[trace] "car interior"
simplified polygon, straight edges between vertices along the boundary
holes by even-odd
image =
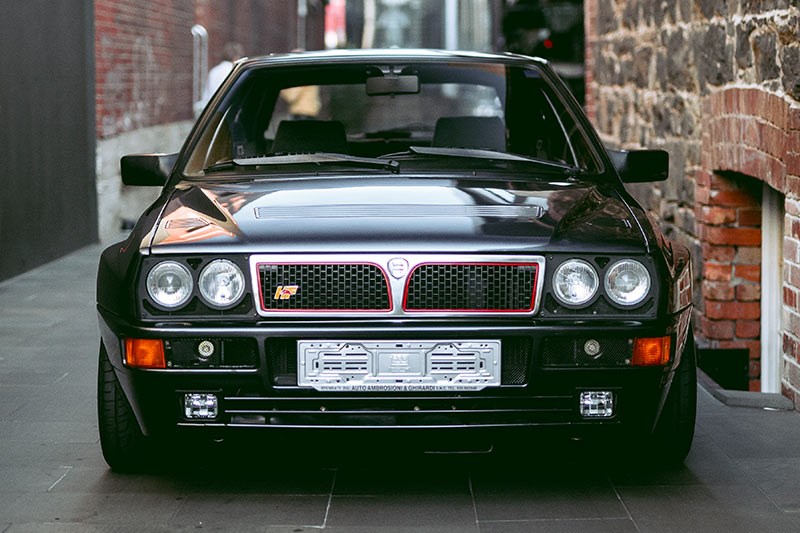
[[[406,152],[412,147],[464,148],[510,153],[582,168],[581,145],[586,145],[568,112],[554,102],[552,91],[538,73],[499,68],[495,65],[485,70],[473,66],[445,68],[423,65],[403,68],[403,75],[395,76],[396,66],[369,67],[359,65],[339,68],[319,68],[290,73],[255,72],[243,77],[218,105],[203,133],[186,168],[186,174],[201,174],[203,169],[223,161],[278,155],[332,153],[373,158]],[[382,84],[368,83],[372,79],[380,79]]]

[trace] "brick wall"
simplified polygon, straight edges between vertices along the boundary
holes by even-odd
[[[94,0],[95,38],[96,135],[98,140],[96,155],[99,232],[101,242],[117,238],[123,225],[135,218],[159,193],[155,188],[131,188],[121,185],[118,174],[118,160],[123,155],[134,152],[173,151],[179,149],[193,118],[192,100],[193,44],[191,29],[194,24],[205,25],[209,36],[209,68],[221,61],[224,44],[232,40],[242,44],[245,54],[250,56],[289,51],[297,47],[298,31],[297,2],[281,0],[152,0],[145,2],[134,0]],[[305,29],[309,50],[322,48],[324,40],[324,4],[322,0],[309,0]]]
[[[97,133],[100,139],[156,124],[175,122],[191,118],[192,78],[192,43],[189,31],[194,22],[194,2],[190,0],[154,0],[146,2],[107,0],[95,0],[96,111]]]
[[[751,1],[675,0],[586,0],[587,111],[609,146],[665,148],[671,155],[670,179],[662,185],[632,187],[632,192],[662,219],[666,235],[693,248],[695,259],[696,334],[701,345],[713,348],[747,348],[751,354],[750,389],[757,390],[760,385],[760,338],[761,192],[763,182],[785,195],[784,277],[783,290],[783,391],[800,405],[800,308],[797,301],[800,290],[800,127],[800,9],[790,0]]]
[[[95,35],[97,110],[96,116],[98,137],[103,138],[146,127],[185,120],[192,118],[192,40],[190,29],[196,23],[204,25],[209,33],[209,67],[219,62],[225,42],[239,41],[248,55],[260,55],[276,52],[286,52],[297,47],[297,2],[278,0],[151,0],[147,2],[132,0],[95,0]],[[306,32],[312,49],[322,48],[324,7],[321,0],[309,0]]]

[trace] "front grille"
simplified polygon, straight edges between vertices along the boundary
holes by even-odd
[[[405,305],[405,310],[416,311],[486,311],[509,312],[528,312],[534,309],[537,272],[537,264],[424,264],[416,268],[409,276]]]
[[[391,309],[389,289],[385,276],[378,266],[371,264],[258,264],[262,307],[266,311],[387,311]]]

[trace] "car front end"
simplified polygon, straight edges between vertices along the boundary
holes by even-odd
[[[121,443],[128,437],[137,442],[191,430],[215,437],[231,432],[283,430],[339,430],[503,433],[519,430],[545,431],[569,436],[610,435],[652,439],[669,410],[694,408],[671,398],[693,361],[690,258],[685,248],[670,245],[622,187],[610,159],[597,149],[592,155],[596,169],[573,170],[569,165],[474,148],[440,149],[410,134],[381,140],[390,150],[407,141],[410,151],[391,155],[392,164],[356,159],[276,151],[275,156],[196,164],[197,148],[179,160],[163,192],[126,241],[104,251],[98,276],[98,304],[102,341],[99,383],[101,438],[108,463],[121,469],[131,466],[136,447]],[[436,57],[412,58],[381,55],[356,60],[384,66],[373,69],[380,82],[367,82],[367,90],[378,96],[417,93]],[[219,96],[202,117],[193,141],[205,155],[216,150],[203,131],[220,131],[225,103]],[[479,70],[487,58],[456,58],[460,72],[490,85]],[[680,442],[662,446],[682,459],[692,440],[684,429]],[[420,81],[396,79],[387,63],[402,65]],[[374,150],[373,137],[347,135],[351,143]],[[120,432],[121,416],[136,422],[133,433]]]

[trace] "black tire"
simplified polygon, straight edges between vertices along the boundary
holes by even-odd
[[[112,470],[119,472],[136,472],[142,470],[144,466],[148,444],[147,439],[142,433],[130,406],[121,388],[105,348],[101,343],[99,354],[97,399],[98,405],[98,422],[101,446],[104,458]]]
[[[652,437],[654,440],[653,444],[660,453],[660,458],[673,465],[682,463],[690,451],[694,435],[696,418],[697,398],[697,372],[695,343],[692,329],[690,328],[684,350],[678,367],[676,371],[658,423]]]

